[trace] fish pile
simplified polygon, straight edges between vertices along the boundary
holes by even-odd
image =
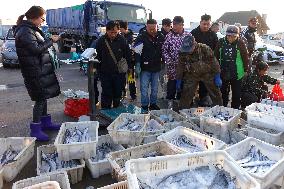
[[[112,144],[111,144],[107,142],[106,143],[102,143],[101,145],[96,148],[96,156],[95,156],[90,159],[94,162],[99,162],[97,161],[101,160],[105,159],[107,154],[115,150]]]
[[[67,89],[69,90],[65,91],[62,92],[65,97],[70,98],[87,98],[85,99],[89,98],[89,93],[79,90],[75,91],[72,89]]]
[[[162,114],[158,117],[162,120],[162,122],[166,123],[170,122],[174,122],[176,120],[174,119],[172,114],[164,115],[166,114]]]
[[[18,155],[20,151],[17,151],[13,149],[11,145],[10,145],[8,149],[5,151],[4,152],[2,156],[1,155],[1,160],[0,165],[2,165],[2,166],[7,164],[13,162],[14,158]]]
[[[180,136],[173,137],[170,142],[171,143],[174,145],[179,147],[191,153],[203,151],[200,147],[196,146],[191,140],[191,139],[184,135],[178,135]]]
[[[154,119],[150,119],[147,123],[146,131],[148,132],[152,132],[156,131],[163,130],[162,125],[155,120]]]
[[[219,112],[213,115],[208,115],[208,117],[212,117],[216,119],[219,119],[221,121],[228,121],[229,120],[234,116],[230,115],[231,114],[227,111],[224,112],[220,111]]]
[[[43,151],[41,154],[41,163],[40,172],[43,173],[53,172],[54,171],[65,168],[71,168],[76,167],[81,164],[79,160],[75,160],[63,161],[59,160],[58,155],[59,154],[55,152],[50,154],[45,154]]]
[[[126,130],[131,131],[139,131],[143,129],[144,122],[143,124],[143,122],[139,122],[133,119],[134,118],[129,118],[127,117],[125,118],[124,118],[122,123],[118,126],[117,125],[117,130],[121,130],[124,131]]]
[[[163,156],[163,154],[159,152],[155,151],[151,152],[148,152],[143,155],[143,158],[154,157],[159,156]]]
[[[232,178],[229,173],[224,170],[214,166],[202,166],[196,168],[192,170],[188,170],[169,175],[163,178],[159,179],[156,178],[152,179],[147,179],[143,180],[139,179],[138,178],[139,188],[146,189],[203,189],[237,189],[235,182],[235,178]]]
[[[258,150],[255,146],[251,146],[250,150],[244,158],[237,161],[243,169],[244,168],[247,172],[251,173],[264,174],[268,169],[269,171],[270,167],[274,165],[277,161],[271,160],[266,156],[265,156],[261,153],[259,149]]]
[[[281,133],[281,131],[273,130],[275,129],[266,128],[254,125],[250,125],[250,127],[256,128],[264,131],[271,134],[276,134]]]
[[[90,142],[91,140],[91,138],[88,131],[88,128],[86,128],[82,131],[76,127],[74,128],[76,129],[71,130],[73,129],[66,129],[63,141],[64,144],[70,144],[80,142]]]

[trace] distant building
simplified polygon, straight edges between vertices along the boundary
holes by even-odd
[[[258,19],[257,32],[259,35],[267,34],[267,32],[269,29],[269,28],[266,22],[267,15],[266,14],[260,15],[256,10],[252,10],[250,11],[245,11],[231,12],[227,12],[222,15],[217,21],[218,22],[223,22],[223,23],[232,25],[236,23],[240,23],[243,26],[247,26],[249,18],[254,17],[255,17]]]

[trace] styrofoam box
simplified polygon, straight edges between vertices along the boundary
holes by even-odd
[[[207,107],[197,107],[199,108],[195,108],[185,109],[179,110],[179,112],[180,114],[194,123],[199,126],[200,124],[200,117],[204,112],[205,111],[211,108]],[[193,113],[196,116],[192,116]]]
[[[62,124],[54,143],[57,149],[59,159],[62,160],[67,161],[73,159],[88,159],[96,155],[96,144],[98,141],[98,134],[99,122],[97,121],[85,121],[81,122],[67,122]],[[90,136],[91,140],[90,142],[80,142],[69,144],[63,144],[63,142],[65,135],[66,129],[74,129],[77,128],[81,130],[88,128],[88,132]]]
[[[5,181],[9,182],[13,180],[27,163],[33,156],[34,154],[34,150],[35,142],[36,138],[30,137],[10,137],[8,138],[0,138],[0,142],[1,146],[0,151],[0,155],[2,155],[8,148],[11,145],[14,150],[19,151],[20,151],[18,155],[14,158],[14,161],[3,166],[3,177]]]
[[[236,109],[220,106],[217,105],[210,109],[204,112],[200,117],[200,123],[201,129],[205,132],[213,133],[214,136],[218,136],[219,139],[227,143],[230,143],[230,135],[232,130],[238,126],[240,116],[242,111]],[[230,116],[233,116],[227,121],[222,121],[213,117],[208,117],[216,114],[219,112],[228,112]]]
[[[108,131],[114,142],[114,143],[118,144],[122,144],[132,146],[140,145],[144,137],[145,133],[146,122],[148,121],[150,117],[149,114],[141,114],[139,115],[127,113],[123,113],[113,121],[107,128]],[[141,130],[137,131],[121,130],[117,130],[117,128],[122,122],[123,124],[123,119],[127,117],[129,117],[137,121],[137,122],[141,122],[143,123],[143,127]]]
[[[174,129],[163,134],[157,138],[160,141],[164,141],[168,142],[171,146],[175,146],[175,148],[177,148],[187,153],[188,153],[186,150],[180,147],[178,147],[170,143],[171,139],[180,135],[184,135],[192,140],[193,144],[201,148],[205,151],[210,150],[220,150],[224,148],[225,148],[226,144],[223,142],[219,140],[209,136],[190,129],[188,128],[180,127],[178,127]]]
[[[235,165],[236,163],[226,152],[217,150],[215,151],[211,151],[198,153],[186,154],[182,154],[160,157],[156,157],[145,159],[133,159],[126,162],[126,169],[127,175],[128,185],[130,189],[139,189],[138,179],[142,180],[152,178],[163,178],[176,173],[197,168],[198,167],[203,166],[218,165],[219,168],[223,167],[222,168],[229,173],[232,178],[236,178],[236,182],[237,188],[246,189],[260,189],[260,187],[256,180],[237,166]]]
[[[44,182],[49,181],[55,181],[59,183],[61,189],[71,189],[68,177],[66,172],[65,171],[63,172],[58,172],[50,173],[43,175],[26,179],[18,181],[14,183],[12,189],[21,189],[25,187],[27,187]]]
[[[0,189],[2,189],[4,181],[3,180],[3,170],[0,165]]]
[[[249,137],[244,140],[225,149],[226,152],[236,161],[241,159],[245,157],[252,145],[253,145],[258,149],[259,149],[262,154],[266,156],[271,160],[277,161],[277,163],[270,168],[267,172],[262,175],[254,174],[256,173],[251,173],[251,177],[252,176],[260,183],[261,187],[262,188],[266,188],[270,186],[276,182],[280,177],[281,176],[283,176],[284,164],[284,148],[278,147],[259,140],[251,137]]]
[[[112,152],[108,154],[107,158],[110,163],[112,167],[112,176],[119,181],[127,180],[126,179],[126,173],[124,168],[122,167],[125,167],[125,162],[131,159],[135,159],[142,158],[145,153],[154,152],[158,152],[164,155],[170,155],[174,154],[183,153],[181,150],[172,148],[167,142],[163,141],[159,141],[155,142],[138,146],[115,152]]]
[[[176,124],[179,124],[179,122],[186,121],[187,121],[187,119],[176,112],[170,109],[162,109],[158,110],[154,110],[150,111],[151,118],[154,118],[155,119],[163,125],[167,129],[165,130],[170,130],[170,128],[175,127]],[[160,115],[168,115],[171,114],[173,116],[174,120],[174,122],[169,122],[165,123],[160,119]]]
[[[55,171],[56,172],[62,171],[66,171],[68,173],[71,184],[73,184],[77,183],[81,181],[83,177],[83,170],[85,166],[85,161],[82,159],[80,159],[80,165],[79,165],[76,167],[70,168],[66,168]],[[40,175],[46,174],[47,173],[42,173],[40,172],[41,162],[41,152],[45,152],[43,153],[48,154],[52,153],[57,152],[56,147],[53,145],[42,145],[44,146],[39,146],[37,149],[37,174]]]
[[[284,131],[284,108],[273,106],[272,106],[265,104],[258,103],[254,103],[249,106],[245,108],[247,115],[247,121],[249,124],[256,125],[262,127],[276,130],[280,131]],[[257,111],[256,108],[257,108],[262,111],[261,112]]]
[[[123,181],[113,184],[98,188],[99,189],[128,189],[128,182],[126,181]]]
[[[92,161],[92,159],[90,159],[86,160],[86,165],[89,169],[93,178],[98,178],[99,176],[111,173],[111,166],[106,157],[105,159],[101,160],[100,160],[97,162]],[[111,146],[113,146],[115,150],[113,151],[117,151],[125,149],[122,145],[118,144],[114,144],[114,143],[110,135],[100,135],[98,139],[97,147],[101,146],[102,144],[107,142],[111,144]]]
[[[248,136],[251,137],[256,138],[271,144],[275,145],[279,145],[283,143],[284,143],[284,132],[280,132],[273,134],[261,129],[262,128],[256,127],[253,126],[255,125],[247,124],[246,126],[248,130]]]

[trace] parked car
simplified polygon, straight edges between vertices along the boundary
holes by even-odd
[[[1,58],[0,62],[2,62],[4,68],[11,66],[19,66],[19,63],[16,51],[15,43],[15,39],[13,29],[11,29],[13,28],[9,29],[6,36],[1,38],[4,42],[1,49]]]
[[[269,34],[265,34],[262,36],[261,37],[265,43],[273,45],[282,47],[282,42],[280,38],[276,37],[272,36],[274,35]]]

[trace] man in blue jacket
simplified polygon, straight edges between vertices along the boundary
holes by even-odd
[[[146,31],[141,33],[137,38],[135,42],[134,47],[136,54],[136,63],[135,70],[137,75],[140,75],[140,84],[141,96],[142,112],[148,112],[148,109],[155,110],[160,109],[157,105],[158,83],[159,74],[161,69],[162,57],[162,45],[164,41],[164,37],[161,33],[157,31],[157,22],[153,19],[149,19],[147,22]],[[148,92],[149,86],[151,83],[151,94],[149,98]]]

